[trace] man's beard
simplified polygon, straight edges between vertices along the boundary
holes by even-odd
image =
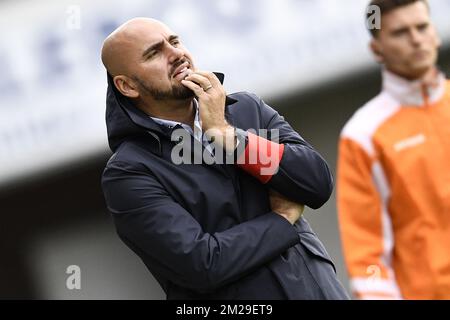
[[[152,97],[156,100],[183,100],[191,98],[195,96],[194,92],[190,89],[181,84],[177,85],[172,85],[171,89],[167,90],[162,90],[155,88],[147,83],[146,83],[137,77],[132,77],[139,85],[146,94]]]

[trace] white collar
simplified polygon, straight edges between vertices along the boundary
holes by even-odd
[[[438,72],[436,79],[436,83],[433,85],[426,85],[420,80],[410,81],[395,74],[383,68],[382,76],[383,82],[383,91],[387,92],[397,100],[403,106],[416,107],[434,103],[441,99],[443,96],[445,91],[446,79],[442,72]]]
[[[161,125],[170,129],[178,125],[182,127],[194,136],[194,138],[198,140],[198,141],[202,141],[202,134],[203,136],[201,120],[199,113],[200,112],[197,99],[193,99],[194,108],[195,108],[194,128],[192,128],[188,125],[180,122],[164,119],[153,117],[150,116],[150,118],[160,125]]]
[[[154,120],[157,123],[166,127],[171,128],[175,127],[177,125],[183,126],[183,127],[187,125],[180,122],[164,119],[150,116],[150,118]],[[196,127],[197,123],[200,123],[199,112],[198,103],[196,99],[193,99],[194,109],[195,107],[195,113],[194,124]],[[201,124],[200,127],[201,129]]]

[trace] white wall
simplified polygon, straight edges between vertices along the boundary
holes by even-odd
[[[2,73],[0,80],[0,185],[13,181],[67,162],[82,161],[88,156],[107,150],[104,119],[105,74],[99,58],[102,41],[116,26],[135,16],[148,16],[163,20],[178,33],[196,58],[199,68],[226,72],[225,86],[228,92],[246,90],[268,98],[306,89],[327,79],[341,76],[371,65],[372,61],[367,48],[368,35],[364,28],[364,11],[367,0],[285,0],[281,1],[267,0],[128,0],[93,1],[83,0],[39,1],[24,0],[18,1],[0,2],[0,69]],[[447,43],[450,37],[449,0],[432,0],[434,18]]]

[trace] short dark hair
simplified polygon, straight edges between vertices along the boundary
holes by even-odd
[[[422,2],[426,4],[429,9],[429,5],[427,0],[371,0],[367,8],[366,13],[366,22],[370,19],[372,14],[370,8],[372,6],[377,6],[380,10],[380,14],[381,16],[400,7],[412,4],[416,2]],[[369,31],[373,37],[377,37],[378,33],[379,33],[379,29],[368,26]]]

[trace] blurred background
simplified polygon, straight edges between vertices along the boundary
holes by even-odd
[[[292,126],[322,154],[335,173],[338,135],[343,125],[353,112],[378,92],[380,87],[379,67],[375,64],[368,49],[369,36],[366,30],[364,17],[367,0],[191,0],[65,1],[1,0],[0,5],[0,249],[0,299],[164,299],[163,292],[139,259],[118,239],[105,205],[100,185],[102,170],[111,153],[108,148],[104,115],[105,108],[106,74],[100,60],[100,49],[104,38],[116,27],[132,17],[143,16],[160,19],[180,35],[201,69],[224,72],[226,92],[253,91],[285,116]],[[306,216],[334,259],[340,280],[348,288],[337,225],[335,194],[320,210],[306,210]],[[441,51],[439,65],[447,74],[450,66],[450,0],[431,0],[432,16],[444,43]],[[81,273],[80,289],[67,287],[75,264]]]

